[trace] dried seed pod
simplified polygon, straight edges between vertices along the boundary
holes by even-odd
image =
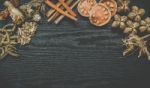
[[[139,21],[137,22],[141,21],[142,16],[145,14],[145,10],[140,8],[136,6],[134,6],[133,5],[132,10],[128,15],[129,18],[135,21]]]
[[[22,12],[18,10],[20,9],[15,8],[13,4],[9,1],[5,1],[4,5],[6,6],[9,12],[12,19],[15,24],[19,24],[23,22],[24,21],[24,17],[22,13],[20,13]]]
[[[34,35],[37,29],[37,23],[33,22],[25,22],[25,25],[24,23],[20,29],[19,27],[17,34],[18,32],[18,43],[20,43],[22,45],[28,44],[31,40],[31,39]]]
[[[117,10],[117,2],[114,0],[101,0],[100,3],[102,3],[108,7],[111,12],[111,15],[114,16],[116,14]]]
[[[94,5],[90,11],[90,17],[89,18],[91,23],[96,26],[102,26],[106,24],[110,21],[111,17],[111,13],[109,9],[103,4],[101,3],[97,3],[99,4]]]
[[[112,27],[117,28],[118,27],[122,29],[125,29],[126,25],[127,24],[125,24],[128,18],[126,17],[128,16],[121,16],[117,14],[117,15],[114,16],[114,22],[112,23]]]
[[[130,10],[129,7],[130,0],[119,0],[117,1],[118,5],[118,10],[117,11],[121,13],[124,12],[125,13],[129,11]]]
[[[81,0],[78,5],[77,7],[78,11],[80,14],[81,15],[85,17],[89,17],[89,12],[94,5],[96,4],[96,0]]]
[[[129,20],[129,21],[126,22],[127,26],[124,30],[124,33],[128,33],[126,34],[133,33],[137,33],[137,28],[139,27],[139,23],[137,22],[133,22]]]
[[[150,17],[148,17],[144,20],[143,20],[140,22],[141,26],[139,28],[140,32],[146,32],[150,33]]]

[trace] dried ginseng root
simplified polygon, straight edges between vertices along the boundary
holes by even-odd
[[[91,23],[96,26],[102,26],[106,24],[110,21],[111,17],[111,13],[109,9],[103,4],[101,3],[97,3],[99,4],[94,5],[90,11],[90,17],[89,18]]]
[[[116,14],[117,10],[117,2],[114,0],[101,0],[100,3],[102,3],[108,7],[111,12],[111,15],[114,16]]]
[[[24,17],[22,13],[20,13],[22,12],[18,10],[20,9],[15,8],[15,6],[9,1],[5,1],[4,5],[6,6],[9,12],[12,19],[15,24],[19,24],[23,22],[24,21]]]
[[[77,7],[78,11],[80,14],[81,15],[85,17],[89,17],[89,12],[94,5],[96,4],[96,0],[81,0],[78,5]]]
[[[132,54],[137,51],[139,51],[139,56],[138,54],[139,59],[142,55],[147,55],[149,61],[150,59],[150,54],[146,46],[147,40],[146,42],[146,38],[150,37],[150,34],[142,37],[140,37],[134,34],[130,34],[127,38],[123,40],[123,44],[126,48],[124,52],[123,53],[124,57],[125,56]]]

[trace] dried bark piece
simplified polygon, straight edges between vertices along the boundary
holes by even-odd
[[[77,8],[77,9],[80,14],[81,15],[85,17],[89,17],[89,12],[94,5],[96,4],[96,0],[81,0],[78,5]]]
[[[100,3],[102,3],[107,6],[110,10],[111,11],[111,15],[114,16],[116,14],[117,10],[117,2],[114,0],[101,0]]]
[[[109,9],[103,4],[101,3],[97,3],[99,4],[94,5],[90,11],[90,17],[89,18],[91,23],[96,26],[102,26],[106,24],[110,21],[111,17],[111,13]]]

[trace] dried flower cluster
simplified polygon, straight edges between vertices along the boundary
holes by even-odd
[[[131,11],[128,10],[130,10],[129,6],[130,0],[118,0],[118,12],[119,12],[118,14],[114,16],[114,20],[112,24],[112,27],[121,29],[125,35],[126,34],[127,34],[125,39],[123,39],[123,44],[126,48],[124,52],[123,53],[124,56],[130,55],[131,54],[135,52],[135,51],[139,51],[139,56],[137,57],[141,57],[143,55],[147,55],[149,61],[150,59],[150,54],[146,46],[147,41],[146,38],[150,36],[150,35],[145,35],[147,36],[141,37],[138,35],[141,33],[150,33],[150,18],[148,17],[144,20],[142,20],[143,15],[144,17],[145,11],[145,10],[136,6],[132,6]],[[124,12],[128,14],[127,16],[120,16],[119,14],[121,13]]]

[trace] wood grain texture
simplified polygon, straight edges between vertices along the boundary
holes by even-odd
[[[125,58],[122,55],[123,48],[121,44],[122,35],[120,33],[112,31],[112,29],[109,24],[103,27],[95,27],[91,25],[87,19],[82,17],[78,14],[80,21],[77,23],[75,23],[66,18],[58,25],[52,24],[47,23],[47,18],[45,18],[40,25],[36,34],[32,41],[29,45],[25,46],[18,46],[18,51],[22,56],[16,59],[8,55],[4,60],[0,61],[0,88],[129,88],[133,87],[133,88],[142,86],[142,88],[149,84],[150,76],[149,77],[150,71],[150,63],[145,58],[137,59],[137,55],[133,55],[129,57]],[[149,16],[149,12],[150,13],[148,0],[132,0],[132,4],[145,8],[147,12],[145,16]],[[1,22],[0,25],[1,27],[8,22]]]

